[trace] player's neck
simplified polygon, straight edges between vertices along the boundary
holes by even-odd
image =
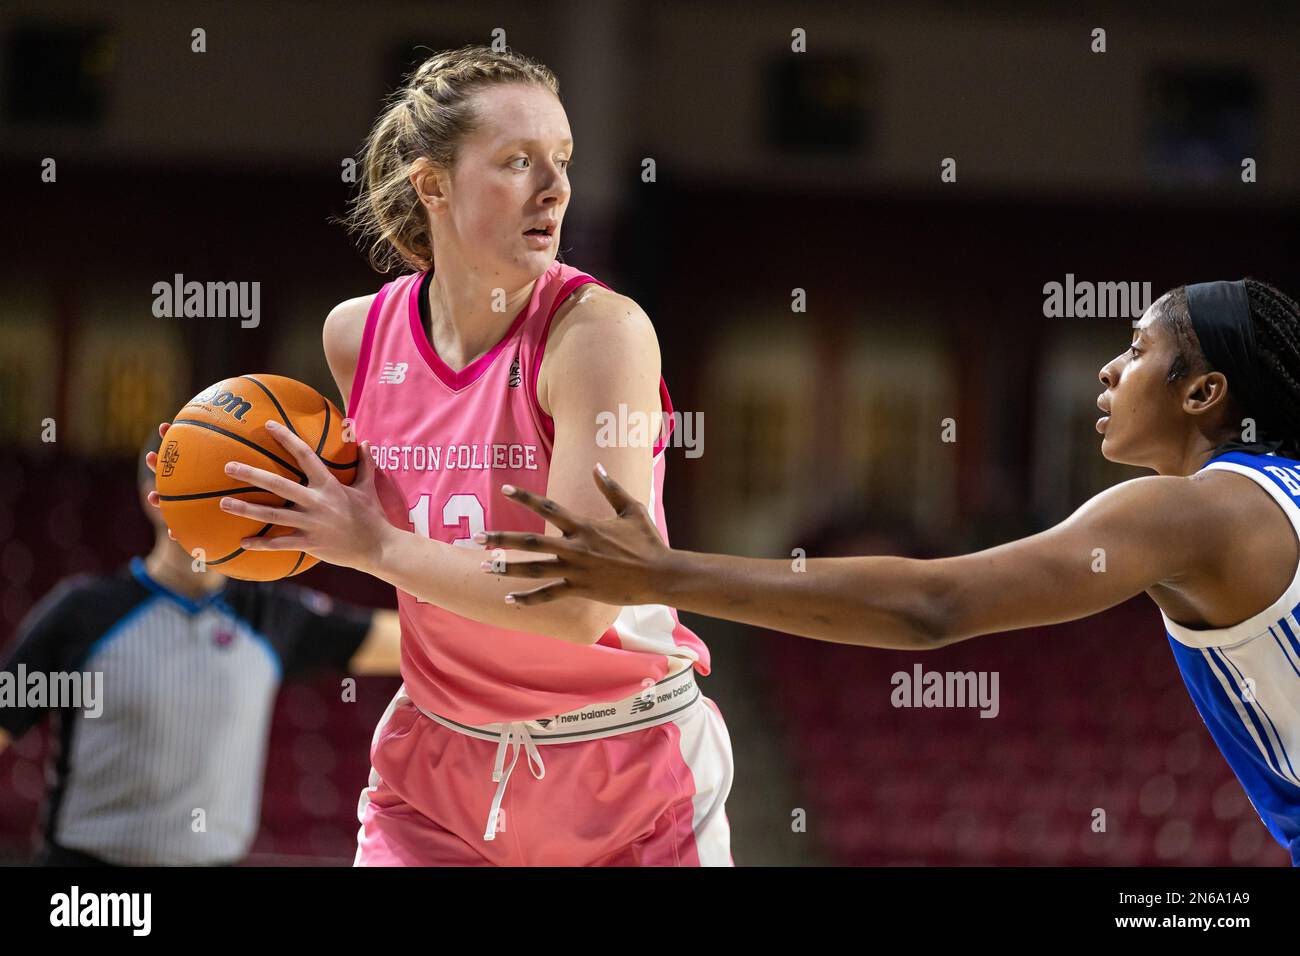
[[[1198,430],[1189,433],[1180,450],[1172,456],[1169,462],[1162,467],[1157,467],[1156,471],[1161,475],[1190,476],[1199,471],[1215,455],[1215,449],[1225,442],[1231,440],[1233,436],[1222,436],[1217,438],[1205,435]]]
[[[520,288],[505,290],[491,276],[475,277],[463,270],[458,272],[456,280],[444,280],[438,270],[429,284],[427,305],[430,322],[429,332],[432,345],[440,358],[454,370],[462,369],[496,345],[531,297],[535,281],[530,281]]]
[[[153,550],[145,559],[145,567],[150,577],[169,590],[188,597],[202,597],[222,587],[226,577],[214,571],[194,572],[192,561],[179,546],[168,538],[162,538],[157,541]]]

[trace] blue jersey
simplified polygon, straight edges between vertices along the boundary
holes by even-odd
[[[1175,659],[1198,711],[1268,830],[1290,852],[1293,865],[1300,866],[1300,623],[1300,566],[1283,594],[1269,607],[1245,621],[1228,628],[1200,630],[1183,627],[1162,614]],[[1216,456],[1202,467],[1206,470],[1224,470],[1242,474],[1258,483],[1275,501],[1300,536],[1300,462],[1270,454],[1253,454],[1235,451]]]

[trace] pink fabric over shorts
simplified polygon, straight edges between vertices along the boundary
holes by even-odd
[[[446,866],[469,865],[546,866],[733,866],[724,803],[732,785],[733,767],[729,736],[717,706],[705,697],[677,718],[654,727],[589,741],[539,746],[545,769],[543,779],[533,777],[523,751],[507,785],[495,840],[485,841],[483,833],[495,786],[490,777],[497,745],[447,728],[422,714],[402,691],[393,700],[374,737],[370,786],[362,792],[356,866]]]

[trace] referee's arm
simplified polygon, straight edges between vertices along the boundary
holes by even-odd
[[[361,607],[331,597],[308,587],[280,582],[252,586],[239,582],[239,594],[251,596],[250,620],[271,642],[281,657],[284,676],[289,679],[305,677],[324,671],[345,671],[359,675],[396,675],[400,673],[400,627],[396,611]]]
[[[350,659],[348,665],[349,672],[358,675],[396,675],[400,673],[400,620],[396,610],[373,610],[369,629],[363,642]]]
[[[64,658],[69,651],[69,637],[72,632],[69,598],[84,580],[79,576],[62,581],[31,609],[19,626],[17,639],[11,652],[5,659],[0,671],[11,673],[16,681],[19,664],[24,665],[27,673],[39,672],[48,675],[67,668]],[[8,747],[14,738],[21,736],[44,717],[48,708],[41,706],[0,706],[0,754]]]

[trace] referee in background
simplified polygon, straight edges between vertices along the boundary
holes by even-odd
[[[138,470],[139,504],[156,532],[153,551],[106,576],[78,575],[63,580],[32,609],[20,626],[18,641],[0,671],[45,674],[102,672],[96,717],[69,706],[0,706],[0,752],[52,710],[57,719],[44,818],[45,844],[35,863],[49,866],[234,864],[246,855],[258,829],[263,774],[274,700],[282,680],[329,668],[359,674],[399,674],[399,628],[397,612],[353,607],[298,585],[236,581],[211,570],[195,574],[190,557],[171,537],[159,511],[145,500],[155,481],[144,456],[161,445],[156,432],[141,454]]]

